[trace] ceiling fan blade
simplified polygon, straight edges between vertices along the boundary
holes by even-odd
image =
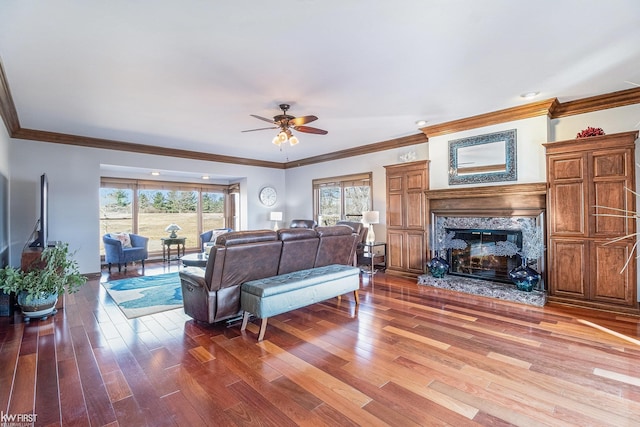
[[[251,114],[249,115],[260,120],[262,120],[271,123],[275,123],[273,119],[270,119],[259,116],[258,115]]]
[[[298,117],[291,120],[288,122],[294,126],[300,126],[309,123],[318,119],[319,118],[313,115],[307,115],[309,116]]]
[[[300,132],[324,135],[328,133],[328,131],[312,127],[306,126],[295,126],[295,130]]]
[[[259,128],[246,130],[240,131],[243,132],[248,132],[264,130],[273,129],[278,129],[280,128],[276,126],[274,127],[269,127]]]

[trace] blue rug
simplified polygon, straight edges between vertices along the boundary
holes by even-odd
[[[131,278],[101,283],[125,315],[129,319],[173,309],[179,308],[183,306],[183,302],[179,274],[177,272],[151,276],[146,276]]]

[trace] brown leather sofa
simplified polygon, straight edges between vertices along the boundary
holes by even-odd
[[[236,317],[241,315],[240,296],[242,283],[286,273],[333,264],[352,265],[359,236],[349,227],[341,225],[327,227],[282,229],[277,231],[265,230],[229,232],[219,236],[209,255],[205,269],[190,267],[179,272],[185,313],[198,321],[212,323]]]

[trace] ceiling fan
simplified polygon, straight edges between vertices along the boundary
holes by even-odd
[[[292,129],[300,132],[325,135],[327,131],[315,127],[305,126],[305,124],[312,122],[318,119],[316,116],[312,115],[297,117],[287,114],[290,104],[280,104],[279,107],[282,111],[282,114],[276,115],[271,119],[252,114],[249,114],[253,117],[273,124],[276,126],[245,130],[241,132],[248,132],[271,129],[280,129],[278,135],[271,141],[278,146],[288,141],[292,145],[296,145],[299,141],[291,132]]]

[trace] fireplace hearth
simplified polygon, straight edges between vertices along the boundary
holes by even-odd
[[[460,292],[486,297],[525,304],[540,307],[544,306],[546,302],[546,293],[542,291],[523,292],[517,289],[515,285],[508,284],[451,275],[448,275],[443,278],[435,278],[430,275],[425,274],[418,277],[418,285],[424,285],[442,289]]]

